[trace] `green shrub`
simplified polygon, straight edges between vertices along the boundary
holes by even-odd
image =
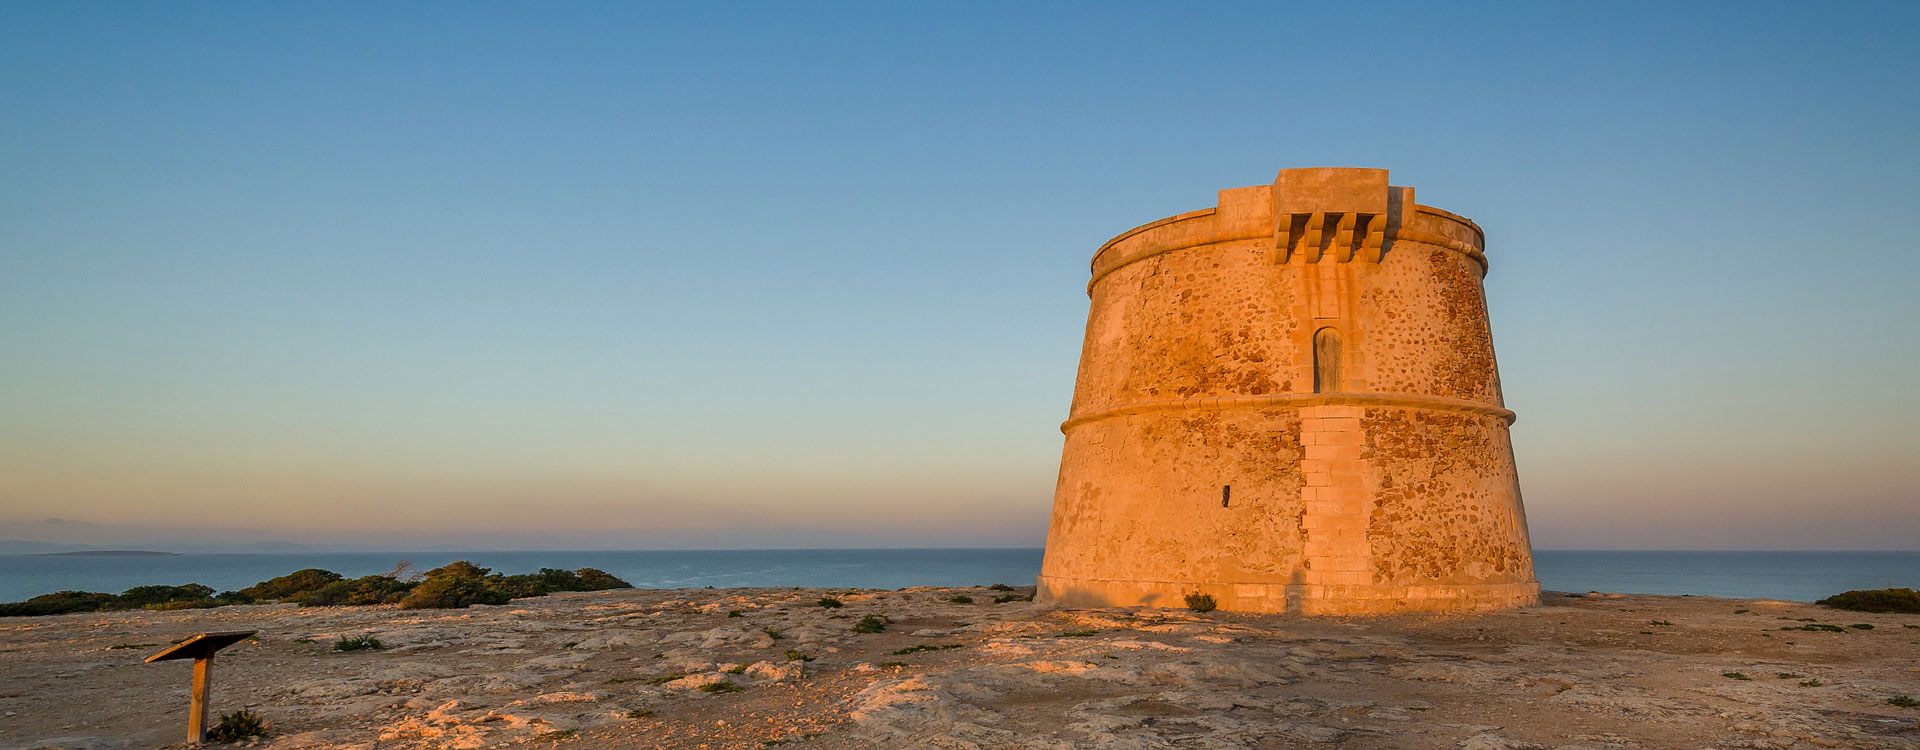
[[[818,606],[825,608],[840,608],[844,606],[840,599],[829,596],[820,598],[817,602]]]
[[[333,646],[333,651],[346,652],[361,650],[384,650],[384,644],[376,638],[367,635],[352,637],[342,636]]]
[[[920,644],[895,650],[890,653],[893,655],[906,655],[914,653],[945,650],[963,648],[964,644],[955,643],[951,644]]]
[[[988,587],[990,590],[1006,592],[1014,591],[1014,588],[1005,584],[997,583]]]
[[[1872,630],[1875,626],[1871,624],[1861,623],[1863,624],[1854,624],[1847,627],[1859,630]]]
[[[573,573],[577,581],[574,588],[566,589],[576,591],[595,591],[633,588],[632,584],[607,572],[592,568],[580,568]]]
[[[787,649],[784,654],[788,661],[812,662],[815,658],[796,650],[791,649]]]
[[[116,598],[116,604],[123,608],[130,609],[147,607],[151,605],[182,601],[210,600],[215,592],[209,587],[198,584],[188,584],[180,586],[153,585],[130,588]]]
[[[631,719],[651,718],[655,713],[651,710],[636,709],[628,711],[624,717]]]
[[[431,577],[413,588],[398,604],[404,609],[452,609],[465,608],[475,604],[502,605],[511,599],[508,595],[491,587],[480,577],[456,575],[440,575]]]
[[[744,664],[736,664],[723,672],[727,674],[736,675],[744,674],[748,665]]]
[[[697,690],[707,693],[725,693],[738,692],[742,690],[740,686],[729,681],[722,680],[722,681],[701,685]]]
[[[590,591],[632,587],[629,583],[599,569],[586,568],[570,571],[543,568],[538,573],[513,576],[489,575],[490,570],[459,560],[426,573],[427,582],[416,585],[391,574],[346,580],[340,574],[317,568],[304,569],[238,590],[217,593],[201,584],[137,586],[117,595],[96,592],[64,591],[39,596],[20,602],[0,603],[0,616],[29,616],[145,608],[155,610],[201,608],[258,602],[295,601],[303,606],[401,604],[408,608],[461,608],[475,604],[500,604],[514,598],[538,596],[557,591]]]
[[[997,597],[992,601],[996,604],[1023,601],[1033,601],[1033,594],[1024,595],[1009,593]]]
[[[116,595],[97,592],[62,591],[33,597],[25,601],[0,604],[0,616],[28,616],[100,611],[115,608]]]
[[[884,618],[872,615],[865,616],[854,625],[851,630],[856,633],[878,633],[884,631],[888,621]]]
[[[219,602],[211,598],[204,598],[200,599],[183,599],[144,605],[144,609],[152,611],[166,611],[209,608],[221,606]]]
[[[398,603],[417,585],[386,576],[368,576],[356,579],[336,581],[324,587],[297,596],[292,599],[301,606],[376,605]]]
[[[778,629],[770,627],[762,628],[762,632],[774,640],[779,640],[784,637],[781,631]]]
[[[479,567],[468,561],[460,560],[438,568],[431,569],[424,575],[428,578],[443,577],[447,576],[480,578],[488,575],[492,569]]]
[[[1751,681],[1751,678],[1740,672],[1728,672],[1721,675],[1724,677],[1741,681]]]
[[[1887,703],[1896,707],[1909,708],[1920,707],[1920,702],[1908,696],[1903,695],[1888,699]]]
[[[546,595],[556,590],[549,587],[537,575],[524,574],[509,576],[494,575],[480,579],[486,587],[510,600],[537,597]]]
[[[688,676],[683,672],[676,672],[646,680],[646,684],[653,685],[660,685],[682,679]]]
[[[268,726],[257,714],[244,710],[221,716],[215,726],[208,730],[205,740],[216,743],[231,743],[255,737],[265,737],[268,731]]]
[[[268,580],[240,590],[235,593],[255,601],[275,601],[291,598],[304,593],[322,588],[343,578],[339,573],[317,568],[309,568]]]
[[[633,587],[627,582],[598,569],[584,568],[572,571],[544,567],[535,573],[511,575],[492,574],[490,569],[480,567],[466,561],[458,561],[432,570],[425,575],[428,582],[446,578],[477,580],[496,595],[488,598],[501,601],[476,601],[470,603],[502,603],[507,600],[542,596],[559,591],[592,591]]]
[[[947,601],[957,604],[970,604],[974,601],[971,596],[961,595],[957,595],[949,598]]]
[[[1210,594],[1195,592],[1184,597],[1185,603],[1190,610],[1201,613],[1214,611],[1217,607],[1217,602]]]
[[[1884,613],[1920,614],[1920,592],[1910,588],[1888,588],[1877,590],[1851,590],[1817,601],[1816,604],[1845,610]]]
[[[729,610],[726,615],[727,618],[740,618],[744,616],[742,610]]]

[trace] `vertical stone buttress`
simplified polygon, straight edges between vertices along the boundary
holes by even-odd
[[[1464,218],[1413,203],[1413,189],[1389,186],[1385,169],[1283,169],[1273,185],[1220,191],[1219,206],[1154,222],[1114,238],[1095,255],[1088,330],[1070,419],[1039,593],[1041,600],[1064,606],[1181,606],[1187,593],[1208,593],[1227,610],[1354,614],[1517,606],[1538,600],[1507,428],[1513,415],[1502,406],[1480,280],[1486,269],[1480,229]]]

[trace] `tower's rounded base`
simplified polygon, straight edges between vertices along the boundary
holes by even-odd
[[[1290,583],[1222,584],[1050,577],[1043,575],[1038,578],[1036,601],[1047,606],[1066,608],[1139,607],[1185,608],[1188,594],[1203,593],[1212,596],[1221,611],[1315,615],[1381,615],[1412,612],[1495,610],[1536,605],[1539,601],[1539,584],[1534,581],[1490,584],[1338,585]]]

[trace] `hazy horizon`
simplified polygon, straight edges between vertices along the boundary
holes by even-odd
[[[1213,203],[1215,189],[1266,183],[1284,166],[1380,166],[1431,205],[1472,218],[1487,230],[1487,299],[1533,545],[1545,549],[1920,550],[1920,335],[1920,242],[1906,229],[1920,172],[1920,6],[1761,3],[1288,7],[1228,3],[1175,13],[1156,5],[286,5],[14,3],[0,6],[0,417],[0,540],[113,545],[115,540],[385,544],[530,549],[1040,547],[1044,538],[1085,321],[1088,259],[1103,241],[1132,227]]]

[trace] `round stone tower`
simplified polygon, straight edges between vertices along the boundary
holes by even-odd
[[[1219,191],[1218,205],[1145,224],[1108,241],[1093,257],[1089,317],[1037,595],[1055,606],[1184,606],[1187,594],[1210,594],[1223,610],[1337,615],[1511,607],[1537,603],[1538,591],[1508,432],[1514,414],[1503,406],[1482,285],[1487,266],[1482,230],[1464,217],[1415,203],[1413,188],[1389,186],[1385,169],[1284,169],[1273,184]]]

